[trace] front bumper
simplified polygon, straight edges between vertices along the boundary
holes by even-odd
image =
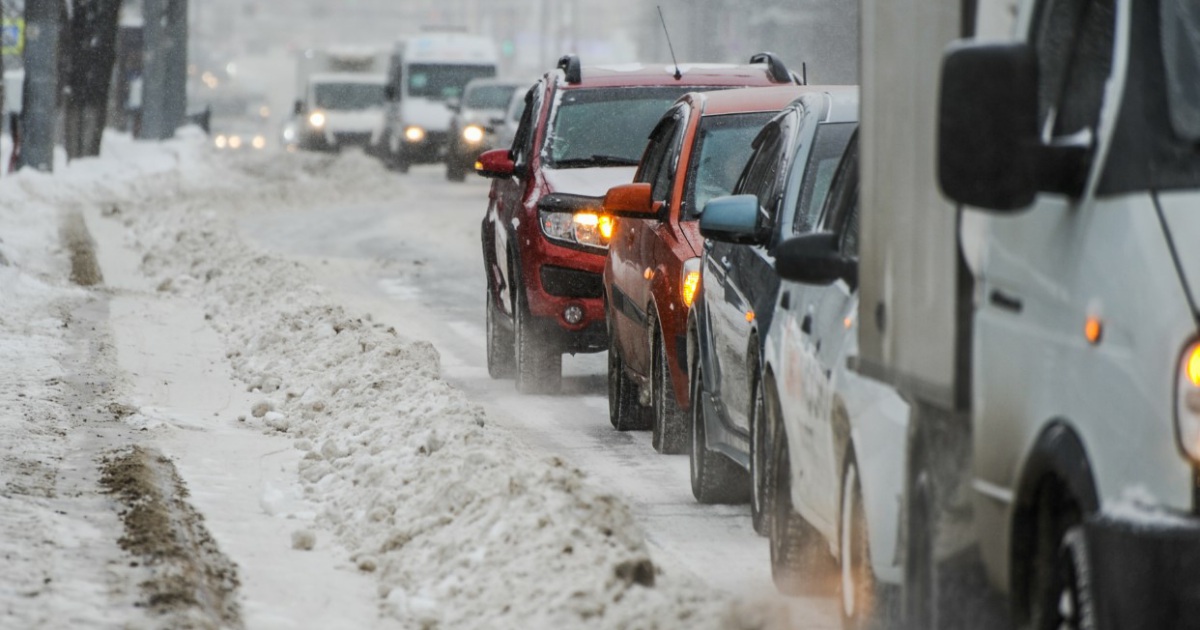
[[[526,240],[530,244],[522,254],[523,267],[522,276],[530,311],[533,316],[555,322],[556,336],[565,352],[597,352],[607,349],[607,325],[603,302],[602,272],[605,261],[605,254],[561,246],[548,241],[538,232],[536,236]],[[573,305],[583,310],[583,318],[574,325],[565,320],[564,311]]]
[[[1089,518],[1084,527],[1091,569],[1092,591],[1097,627],[1102,630],[1142,629],[1183,630],[1200,626],[1200,518],[1193,516],[1168,516],[1148,515],[1145,519],[1101,517]]]

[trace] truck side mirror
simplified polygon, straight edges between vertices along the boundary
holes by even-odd
[[[839,252],[837,234],[830,232],[813,232],[791,238],[779,244],[773,252],[776,270],[781,278],[803,283],[817,285],[828,285],[840,279],[852,287],[857,286],[857,261],[845,257]]]
[[[737,244],[760,244],[760,227],[759,222],[760,210],[757,195],[737,195],[715,198],[706,203],[700,216],[700,231],[703,237],[713,240]]]
[[[955,45],[944,55],[938,115],[938,179],[944,194],[958,203],[998,211],[1017,210],[1031,205],[1038,190],[1039,135],[1038,130],[1038,69],[1035,51],[1027,44],[992,44]]]

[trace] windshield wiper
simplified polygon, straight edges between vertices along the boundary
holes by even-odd
[[[617,156],[595,154],[588,158],[576,158],[559,160],[555,162],[555,166],[561,168],[573,168],[595,166],[637,166],[640,160]]]

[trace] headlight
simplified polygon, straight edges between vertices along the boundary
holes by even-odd
[[[1194,462],[1200,462],[1200,342],[1193,342],[1184,353],[1178,371],[1176,397],[1177,395],[1176,412],[1177,432],[1181,447]]]
[[[242,144],[242,140],[240,136],[234,135],[230,137],[228,142],[231,149],[239,149]]]
[[[405,129],[404,135],[407,140],[415,143],[424,140],[426,134],[425,130],[417,126],[410,126]]]
[[[552,239],[602,248],[607,247],[613,231],[613,220],[611,216],[592,212],[583,212],[573,213],[540,211],[540,227],[546,236]]]
[[[282,136],[285,142],[291,142],[295,141],[296,137],[296,130],[292,127],[288,127],[284,129]]]
[[[259,150],[264,149],[266,144],[266,140],[264,136],[258,135],[253,138],[252,143],[253,148]]]
[[[228,140],[224,134],[215,136],[214,142],[215,146],[219,149],[225,149],[228,143]]]
[[[323,127],[326,123],[326,117],[324,113],[319,111],[315,111],[310,114],[308,121],[311,126],[318,129]]]
[[[696,295],[700,286],[701,275],[700,268],[700,258],[692,258],[684,262],[681,274],[680,289],[680,295],[685,306],[690,307],[693,303]]]
[[[462,138],[467,142],[473,144],[480,142],[484,136],[484,131],[479,125],[469,125],[462,130]]]

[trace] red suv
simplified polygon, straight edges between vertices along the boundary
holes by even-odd
[[[603,207],[617,218],[604,270],[609,338],[609,386],[610,418],[614,427],[621,430],[642,424],[647,403],[651,408],[654,448],[660,452],[675,453],[686,451],[689,398],[687,366],[687,313],[699,287],[702,240],[698,226],[699,213],[710,198],[729,195],[750,155],[752,140],[772,117],[810,88],[791,86],[690,94],[677,101],[654,129],[633,182],[610,189]]]
[[[495,378],[515,375],[518,390],[524,393],[552,393],[560,388],[562,353],[598,352],[608,347],[602,275],[613,221],[601,211],[601,198],[611,186],[631,181],[648,136],[663,113],[685,92],[798,83],[802,81],[770,54],[753,56],[749,65],[684,64],[679,66],[645,65],[582,68],[576,56],[563,56],[556,70],[546,74],[526,95],[526,106],[511,150],[496,150],[481,154],[476,171],[494,179],[481,232],[487,285],[487,341],[489,373]]]

